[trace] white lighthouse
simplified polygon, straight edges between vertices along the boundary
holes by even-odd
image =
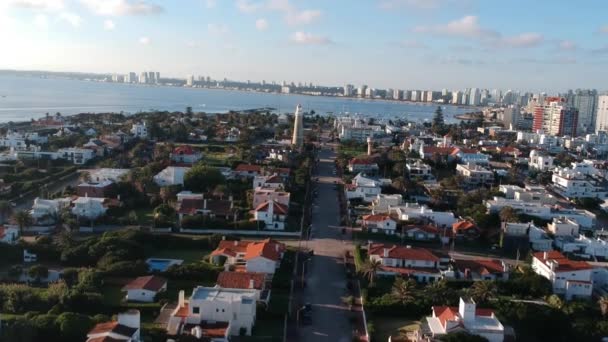
[[[304,142],[303,122],[302,111],[302,105],[297,105],[295,113],[293,134],[292,143],[293,146],[298,149],[302,147]]]
[[[367,139],[367,147],[368,145],[367,154],[369,156],[371,156],[372,152],[373,142],[371,136],[368,136]]]

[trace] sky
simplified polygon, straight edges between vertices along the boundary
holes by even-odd
[[[364,84],[377,88],[422,89],[461,89],[469,87],[511,89],[549,92],[580,88],[608,89],[608,0],[501,0],[125,0],[0,0],[0,69],[101,72],[115,73],[159,71],[161,76],[184,78],[190,74],[235,80],[304,82],[325,85]]]

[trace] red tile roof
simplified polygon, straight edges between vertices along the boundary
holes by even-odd
[[[455,149],[456,148],[450,147],[446,147],[428,146],[424,146],[423,149],[424,154],[434,154],[447,155],[452,154]]]
[[[288,207],[276,201],[269,201],[262,203],[254,210],[257,211],[264,212],[268,211],[271,203],[272,203],[273,207],[273,213],[276,214],[283,215],[287,215],[289,210]]]
[[[349,161],[350,166],[351,165],[368,165],[375,164],[372,160],[366,159],[354,158]]]
[[[253,289],[263,290],[265,284],[266,276],[264,273],[248,272],[231,272],[225,271],[220,273],[216,282],[218,286],[225,288],[248,289],[250,288],[251,281],[253,280]]]
[[[476,259],[474,260],[455,260],[455,264],[456,268],[462,272],[466,269],[468,269],[480,274],[485,275],[490,274],[505,273],[502,262],[500,260],[492,259]]]
[[[239,164],[235,169],[235,171],[242,172],[260,172],[261,170],[261,166],[257,165],[247,164]]]
[[[463,231],[465,231],[471,229],[476,228],[476,225],[470,221],[464,220],[465,221],[460,221],[453,224],[452,227],[454,232]]]
[[[375,215],[366,215],[362,217],[363,221],[377,222],[381,222],[387,220],[393,220],[389,217],[391,216],[385,215],[377,214]]]
[[[458,307],[438,306],[433,306],[432,309],[434,313],[435,317],[437,317],[441,323],[445,328],[446,324],[446,321],[451,321],[455,320],[455,318],[460,316],[458,309]],[[494,311],[490,309],[480,308],[475,310],[476,316],[483,316],[488,317],[493,315]]]
[[[410,226],[406,226],[403,228],[405,232],[412,230],[420,230],[430,234],[440,234],[439,230],[437,227],[426,225],[421,226],[415,225],[408,225]]]
[[[123,287],[123,290],[139,290],[143,289],[156,292],[160,291],[166,284],[167,280],[164,278],[156,276],[143,276],[134,279]]]
[[[561,272],[567,272],[585,270],[591,269],[594,267],[592,265],[584,261],[576,261],[567,259],[563,254],[558,251],[551,251],[547,252],[538,252],[533,254],[534,258],[538,259],[540,261],[550,268],[552,262],[556,262],[556,266],[554,272],[558,273]],[[545,259],[545,253],[547,254]]]
[[[240,253],[245,255],[244,259],[247,260],[260,256],[264,257],[271,260],[278,261],[280,258],[281,254],[285,249],[285,245],[270,239],[259,241],[229,241],[225,240],[221,241],[216,250],[212,251],[212,256],[222,255],[235,256]]]
[[[198,153],[190,146],[188,145],[183,145],[175,148],[174,147],[173,154],[184,155],[193,155]]]
[[[113,333],[114,334],[127,337],[131,337],[138,329],[133,328],[120,324],[114,320],[113,322],[100,323],[96,325],[93,329],[89,331],[88,335],[107,334]]]
[[[430,251],[426,249],[422,248],[411,247],[392,245],[378,244],[374,244],[370,246],[369,255],[377,255],[384,258],[384,250],[388,248],[388,257],[390,258],[406,260],[419,260],[432,261],[436,262],[440,259]]]
[[[197,210],[202,209],[203,209],[204,205],[204,199],[184,198],[186,199],[182,199],[178,206],[177,212],[180,214],[184,214],[191,215],[195,214]]]

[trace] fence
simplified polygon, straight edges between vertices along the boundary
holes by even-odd
[[[256,236],[263,236],[282,237],[299,238],[301,234],[300,232],[291,232],[269,231],[261,231],[239,230],[217,229],[187,229],[181,228],[179,233],[192,234],[199,234],[203,235],[214,234],[233,235]]]

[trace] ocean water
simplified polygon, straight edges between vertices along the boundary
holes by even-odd
[[[4,76],[0,77],[0,122],[23,121],[44,116],[47,112],[53,114],[57,112],[64,114],[121,112],[130,113],[152,110],[183,111],[189,106],[196,112],[223,113],[232,110],[241,110],[268,107],[276,108],[278,112],[293,112],[297,104],[302,104],[306,111],[312,110],[321,115],[329,113],[344,113],[357,114],[363,117],[390,118],[405,118],[416,121],[430,120],[437,105],[431,104],[419,104],[390,101],[297,95],[274,94],[214,89],[204,89],[161,86],[152,86],[97,82],[52,78],[41,78],[21,76]],[[454,115],[470,111],[466,109],[448,105],[443,108],[446,122],[454,122]]]

